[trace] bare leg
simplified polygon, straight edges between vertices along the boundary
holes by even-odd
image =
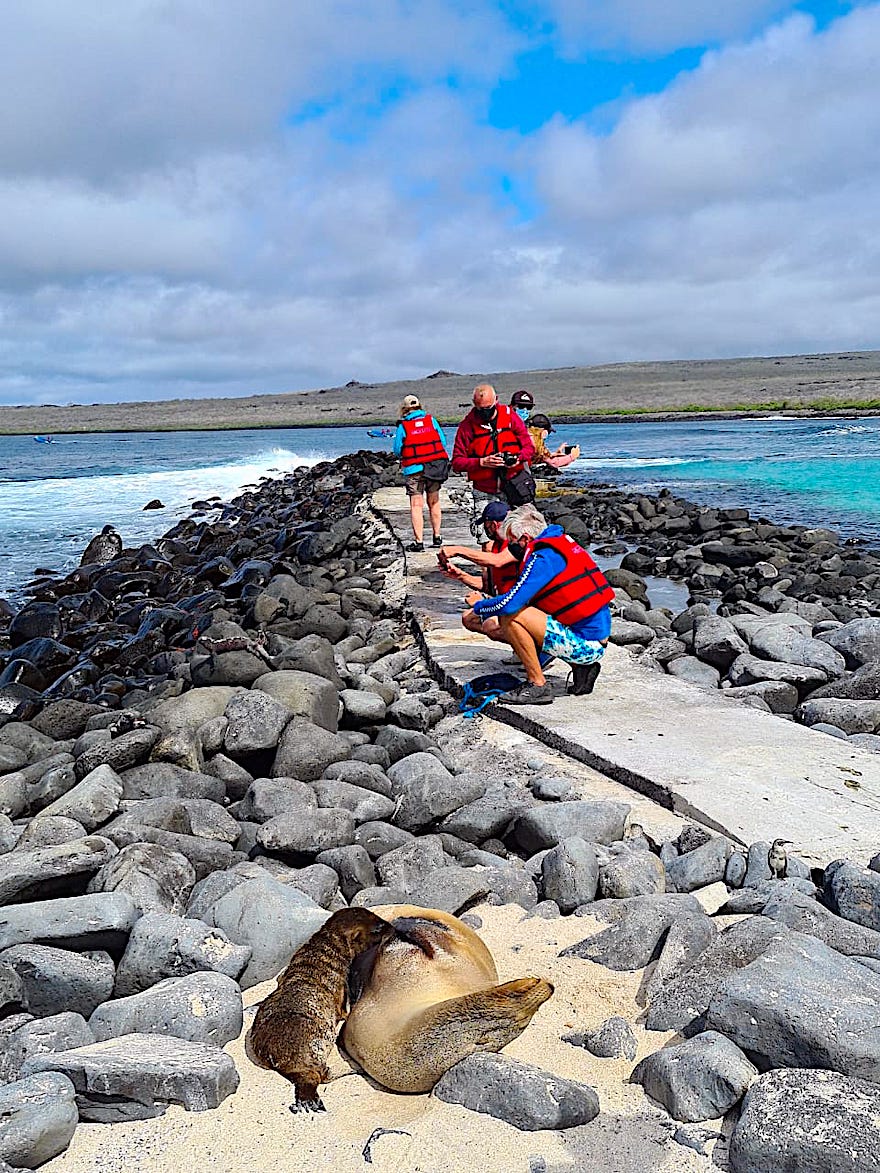
[[[434,537],[440,536],[442,523],[440,497],[439,490],[432,493],[427,493],[427,499],[428,511]]]
[[[423,513],[423,496],[419,494],[410,497],[410,501],[411,523],[414,536],[416,542],[422,542],[424,522]]]
[[[482,621],[471,608],[462,614],[461,621],[464,628],[474,633],[483,635],[496,642],[508,642],[503,634],[498,620],[493,617]]]
[[[524,667],[528,681],[542,687],[546,681],[538,659],[546,631],[546,614],[534,607],[528,607],[512,616],[500,615],[499,620],[502,633],[506,641],[510,643]]]

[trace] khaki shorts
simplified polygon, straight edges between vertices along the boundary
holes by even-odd
[[[428,479],[426,479],[423,473],[418,473],[405,476],[404,483],[407,496],[412,497],[426,494],[431,495],[438,493],[441,487],[441,482]]]

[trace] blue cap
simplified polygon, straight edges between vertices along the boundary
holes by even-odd
[[[484,524],[488,522],[500,522],[509,514],[509,508],[508,504],[502,501],[490,501],[486,506],[483,511],[481,519]]]

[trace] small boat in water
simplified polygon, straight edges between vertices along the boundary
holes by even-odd
[[[35,435],[33,438],[35,442],[47,444],[51,444],[56,443],[55,439],[51,436]]]
[[[368,437],[378,439],[384,439],[391,438],[394,434],[394,429],[387,427],[378,428],[368,429],[367,432]]]

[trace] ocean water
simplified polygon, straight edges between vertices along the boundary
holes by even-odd
[[[66,571],[76,564],[86,542],[108,522],[115,525],[128,545],[154,539],[188,512],[193,501],[215,495],[225,499],[258,479],[362,448],[387,449],[391,441],[370,439],[363,428],[341,428],[58,436],[53,444],[38,444],[30,437],[0,437],[0,595],[15,596],[37,567]],[[664,487],[705,504],[747,506],[753,513],[781,522],[832,526],[846,535],[880,541],[880,417],[844,419],[785,419],[572,425],[557,427],[550,444],[580,442],[583,456],[568,471],[567,479],[605,482],[651,493]],[[143,506],[154,497],[165,503],[162,510],[143,512]]]

